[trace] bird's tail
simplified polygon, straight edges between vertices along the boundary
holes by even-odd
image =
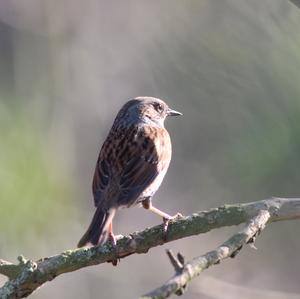
[[[80,240],[77,246],[82,247],[89,243],[94,244],[92,245],[103,244],[107,239],[109,230],[109,226],[111,223],[116,211],[116,209],[112,208],[108,210],[104,211],[103,210],[102,208],[98,207],[95,213],[87,231],[86,232]]]

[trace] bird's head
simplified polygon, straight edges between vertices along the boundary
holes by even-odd
[[[122,108],[119,113],[117,118],[119,119],[121,118],[130,122],[136,122],[140,121],[154,125],[161,126],[159,127],[164,127],[164,122],[167,116],[174,116],[183,115],[180,112],[170,109],[168,105],[162,100],[157,98],[149,97],[137,97],[127,102]]]

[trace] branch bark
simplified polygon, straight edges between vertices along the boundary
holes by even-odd
[[[190,236],[208,232],[213,229],[249,222],[247,229],[249,229],[251,223],[264,211],[269,212],[269,217],[268,222],[295,219],[300,218],[300,198],[289,199],[279,198],[273,198],[265,200],[243,204],[226,205],[218,208],[207,211],[195,213],[189,216],[178,218],[170,222],[168,230],[168,235],[166,240],[163,230],[163,225],[156,226],[120,238],[117,242],[117,250],[115,251],[110,244],[88,248],[69,250],[54,256],[43,258],[37,261],[26,260],[24,257],[20,256],[18,265],[5,261],[0,261],[0,274],[7,276],[9,280],[0,289],[0,298],[6,299],[26,297],[47,281],[52,281],[55,277],[64,273],[75,271],[81,268],[93,265],[104,263],[118,258],[122,258],[135,253],[145,253],[152,248],[172,241]],[[226,242],[219,248],[209,254],[211,261],[211,256],[217,256],[216,252],[222,251],[222,257],[226,258],[232,252],[236,249],[233,244],[242,244],[246,242],[245,233],[241,232]],[[223,252],[224,247],[228,246],[227,255]],[[198,267],[200,266],[192,262],[192,266]],[[240,240],[236,243],[229,243],[235,240]]]
[[[182,294],[188,282],[197,276],[204,270],[213,265],[219,264],[224,259],[230,257],[234,258],[241,249],[243,245],[249,243],[253,245],[255,238],[264,228],[267,222],[270,218],[270,214],[267,210],[263,210],[258,213],[259,214],[248,222],[243,230],[233,236],[216,249],[196,258],[182,266],[180,270],[178,268],[178,261],[174,264],[174,257],[170,258],[171,262],[174,266],[176,273],[173,277],[160,287],[149,293],[144,295],[139,299],[161,299],[166,298],[175,293],[178,295]],[[168,253],[169,257],[170,253]]]

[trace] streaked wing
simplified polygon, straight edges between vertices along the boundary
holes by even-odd
[[[120,194],[118,198],[118,205],[124,205],[129,206],[135,203],[142,192],[154,181],[158,174],[157,161],[151,160],[147,160],[141,153],[137,153],[136,156],[131,159],[126,166],[120,180]]]
[[[103,200],[104,194],[112,193],[108,190],[112,189],[117,198],[106,198],[106,200],[113,200],[118,205],[129,205],[134,204],[143,191],[155,180],[159,172],[158,167],[159,162],[163,162],[165,156],[164,152],[168,147],[159,146],[158,142],[160,138],[159,134],[168,134],[165,129],[161,128],[143,127],[138,129],[135,127],[117,130],[110,133],[101,150],[94,177],[93,184],[94,201],[96,206]],[[170,159],[167,153],[167,159]]]
[[[106,159],[102,159],[102,157],[101,152],[100,152],[96,167],[94,174],[92,188],[93,191],[94,201],[95,206],[99,206],[98,205],[101,201],[104,195],[104,193],[109,184],[111,176],[110,171],[110,167]]]

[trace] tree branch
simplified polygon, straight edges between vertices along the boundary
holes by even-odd
[[[175,293],[180,296],[186,287],[187,283],[206,269],[213,265],[221,263],[220,261],[229,257],[235,257],[236,255],[241,249],[243,245],[248,243],[253,244],[254,240],[258,234],[262,231],[270,217],[270,213],[266,210],[261,210],[258,215],[249,221],[243,230],[233,236],[216,249],[196,258],[182,266],[180,270],[178,270],[178,263],[174,263],[174,257],[170,258],[174,266],[176,274],[162,286],[147,294],[141,297],[141,299],[161,299],[166,298]],[[170,253],[168,253],[169,257]]]
[[[6,299],[13,298],[21,298],[26,297],[47,281],[52,281],[55,277],[64,273],[75,271],[81,268],[93,265],[104,263],[118,258],[122,258],[135,253],[145,253],[152,248],[182,238],[207,232],[213,229],[228,226],[236,225],[247,222],[258,217],[262,211],[266,211],[270,214],[269,222],[300,218],[300,198],[291,199],[275,198],[244,204],[227,205],[207,211],[196,213],[186,217],[181,217],[171,221],[168,228],[168,235],[166,240],[163,230],[163,225],[158,225],[140,232],[136,232],[128,236],[121,237],[117,242],[117,251],[114,250],[110,244],[88,248],[69,250],[57,255],[41,259],[37,261],[26,260],[23,256],[19,257],[19,264],[14,264],[4,261],[0,262],[0,273],[7,276],[9,279],[0,290],[0,298]],[[234,251],[235,246],[227,241],[229,250],[228,252]],[[237,234],[232,238],[236,239],[243,235]],[[242,244],[244,239],[239,239]]]
[[[13,279],[16,278],[19,273],[20,269],[19,265],[16,265],[10,262],[0,259],[0,274],[7,276],[9,279]]]

